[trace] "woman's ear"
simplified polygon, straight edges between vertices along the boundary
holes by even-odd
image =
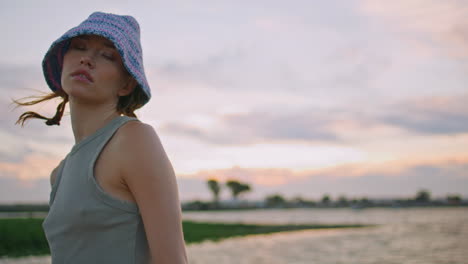
[[[135,88],[137,85],[137,83],[135,79],[131,76],[130,75],[127,81],[118,92],[118,96],[126,96],[130,94]]]

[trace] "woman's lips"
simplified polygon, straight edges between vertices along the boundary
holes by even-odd
[[[93,81],[93,78],[91,76],[87,71],[83,69],[79,69],[71,74],[71,76],[74,80],[83,81],[90,83],[94,82]]]
[[[81,81],[88,83],[92,83],[86,76],[82,74],[80,74],[72,76],[73,81],[74,80]]]

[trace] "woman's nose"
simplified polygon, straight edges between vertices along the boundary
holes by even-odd
[[[80,64],[82,64],[86,65],[90,67],[93,67],[93,63],[90,57],[88,56],[82,56],[80,62]]]

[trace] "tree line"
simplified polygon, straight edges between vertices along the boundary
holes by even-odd
[[[328,194],[323,194],[321,198],[316,200],[306,199],[300,196],[293,197],[292,199],[288,199],[279,193],[275,193],[268,195],[261,201],[257,202],[241,201],[239,198],[242,194],[253,191],[253,187],[249,184],[233,179],[229,179],[224,184],[213,178],[211,178],[206,181],[207,186],[213,197],[209,202],[197,200],[186,202],[181,204],[183,210],[200,210],[223,209],[245,209],[268,208],[337,208],[344,207],[357,208],[380,207],[401,207],[424,206],[468,206],[468,200],[463,200],[459,194],[449,194],[443,199],[433,199],[429,190],[423,189],[419,190],[414,196],[402,199],[371,199],[367,197],[349,198],[344,195],[340,195],[334,199]],[[48,204],[13,204],[9,205],[0,205],[0,212],[46,212],[49,208]],[[227,203],[220,203],[220,194],[223,189],[228,189],[232,197],[232,201]]]
[[[213,197],[211,202],[205,202],[197,200],[185,203],[184,209],[204,210],[215,209],[222,209],[226,208],[233,209],[277,208],[305,208],[309,207],[328,208],[346,207],[355,208],[380,207],[401,207],[424,206],[457,206],[468,205],[468,201],[463,201],[461,196],[457,194],[448,194],[445,199],[432,199],[430,191],[421,188],[413,197],[402,199],[371,199],[367,197],[353,198],[349,198],[344,195],[340,195],[334,199],[328,194],[324,194],[319,200],[312,200],[297,196],[291,199],[287,199],[279,193],[267,195],[261,202],[254,203],[246,201],[239,201],[238,199],[241,194],[254,190],[251,185],[233,179],[227,180],[224,184],[213,178],[211,178],[206,181],[207,186]],[[220,204],[220,193],[224,185],[230,191],[232,198],[235,203]]]

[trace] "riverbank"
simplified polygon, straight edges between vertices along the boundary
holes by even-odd
[[[372,264],[415,263],[435,264],[446,263],[465,263],[468,258],[466,247],[468,243],[468,210],[464,208],[377,208],[360,210],[348,209],[330,209],[289,209],[230,211],[219,212],[205,211],[183,213],[183,220],[207,223],[235,223],[288,225],[316,223],[321,224],[376,224],[379,226],[368,228],[316,229],[242,236],[225,239],[215,242],[208,240],[187,245],[187,255],[191,263],[196,264],[252,264],[267,263],[272,264],[295,263],[319,263],[323,264],[348,263]],[[0,258],[0,264],[51,264],[50,255],[39,256],[15,258]]]
[[[208,240],[217,241],[232,237],[244,236],[256,234],[265,234],[289,231],[313,229],[352,228],[358,228],[372,226],[370,225],[355,224],[333,225],[320,224],[314,225],[293,224],[283,225],[265,225],[233,223],[219,223],[191,221],[183,221],[184,238],[187,244],[198,243]],[[11,218],[7,219],[0,219],[0,254],[0,258],[4,257],[13,258],[34,255],[49,255],[50,253],[48,245],[42,227],[43,218]]]

